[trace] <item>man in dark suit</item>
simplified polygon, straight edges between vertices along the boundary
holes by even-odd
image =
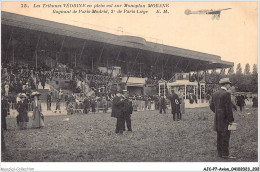
[[[180,103],[181,103],[179,98],[178,95],[173,91],[175,90],[172,90],[172,94],[169,99],[170,99],[171,103],[171,109],[173,116],[173,121],[175,121],[175,114],[177,114],[177,118],[178,122],[180,119]]]
[[[161,115],[163,110],[165,115],[166,113],[166,109],[167,105],[166,104],[166,100],[162,94],[159,100],[159,111]]]
[[[234,121],[232,109],[231,95],[227,90],[230,88],[231,84],[229,78],[222,78],[219,82],[220,86],[221,84],[221,89],[217,91],[213,94],[212,99],[210,106],[210,109],[215,113],[214,124],[214,130],[217,131],[217,146],[218,156],[224,158],[234,159],[235,157],[230,156],[229,153],[229,147],[230,133],[231,133],[228,129],[228,125],[232,123]]]
[[[3,96],[2,98],[1,105],[1,129],[3,130],[7,130],[7,128],[6,117],[8,116],[9,108],[8,98]]]
[[[125,124],[126,122],[128,131],[132,131],[131,122],[131,116],[133,109],[132,103],[129,99],[129,95],[127,90],[123,90],[124,102],[123,112],[124,114],[124,132],[125,130]]]
[[[51,110],[51,93],[48,93],[47,96],[47,110]]]
[[[118,133],[123,134],[124,122],[125,119],[124,118],[123,107],[124,109],[124,100],[121,93],[119,92],[118,91],[116,95],[113,99],[112,106],[112,110],[111,117],[113,117],[117,118],[116,127],[116,128],[115,132]]]

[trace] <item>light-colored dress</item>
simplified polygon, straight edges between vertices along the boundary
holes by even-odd
[[[181,114],[185,114],[185,102],[183,97],[180,98],[181,103],[180,106],[180,110]]]
[[[41,109],[41,104],[38,100],[37,104],[34,100],[32,103],[33,111],[33,117],[32,117],[33,119],[32,124],[32,128],[37,128],[44,127],[44,123],[42,118],[41,115],[42,107]]]
[[[185,114],[185,104],[184,95],[181,93],[178,94],[178,95],[181,102],[180,106],[180,110],[181,114]]]

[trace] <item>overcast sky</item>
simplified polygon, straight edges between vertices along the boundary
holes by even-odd
[[[38,5],[47,4],[67,4],[64,2],[42,2],[36,1],[34,2],[25,2],[31,7],[27,8],[21,8],[22,2],[2,2],[2,10],[10,12],[63,23],[99,30],[116,34],[134,35],[144,37],[148,40],[173,46],[202,52],[221,56],[222,60],[233,62],[235,63],[235,69],[238,63],[242,63],[243,69],[246,63],[249,63],[252,71],[253,64],[258,64],[258,49],[257,45],[258,41],[258,11],[257,2],[164,2],[168,5],[169,3],[168,14],[155,14],[156,9],[152,9],[147,7],[150,2],[126,2],[129,4],[139,4],[146,5],[145,9],[150,11],[146,14],[125,14],[127,13],[116,14],[53,14],[53,8],[33,8],[34,4]],[[186,15],[183,12],[187,9],[194,11],[205,9],[209,10],[211,9],[216,10],[224,8],[233,8],[222,12],[219,20],[212,20],[210,15],[200,15],[196,14]],[[102,4],[99,2],[78,2],[87,4]],[[104,4],[120,4],[120,2],[102,2]],[[68,10],[68,8],[60,8],[57,10]],[[165,4],[162,2],[152,2],[154,3]],[[77,10],[87,8],[74,8]],[[73,5],[76,2],[71,2]],[[113,8],[116,10],[120,8]],[[124,32],[116,31],[120,30]]]

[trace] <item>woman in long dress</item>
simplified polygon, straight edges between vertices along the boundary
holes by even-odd
[[[27,128],[27,122],[29,122],[28,111],[28,103],[26,99],[26,95],[23,93],[21,94],[20,95],[20,99],[22,99],[18,102],[17,107],[18,114],[17,119],[17,123],[19,127],[19,129],[21,129],[22,130]]]
[[[179,90],[178,94],[180,101],[181,105],[180,103],[180,120],[182,120],[182,115],[185,114],[185,105],[184,96],[185,98],[183,91],[181,90]]]
[[[39,128],[44,127],[44,123],[42,117],[42,113],[41,113],[42,111],[41,104],[39,100],[39,97],[41,94],[37,92],[33,92],[32,95],[33,99],[32,103],[33,113],[33,117],[32,128]]]

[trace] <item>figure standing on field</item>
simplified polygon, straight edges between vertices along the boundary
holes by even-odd
[[[113,117],[117,118],[116,127],[115,133],[123,134],[124,123],[125,121],[123,110],[124,106],[124,98],[122,96],[121,92],[118,91],[116,95],[113,99],[112,110],[111,117]]]
[[[218,156],[224,158],[228,158],[230,159],[234,158],[236,158],[229,155],[229,147],[230,135],[231,131],[228,130],[228,125],[234,122],[233,113],[232,108],[231,95],[228,91],[231,85],[229,78],[224,78],[219,81],[219,83],[221,86],[220,90],[217,91],[213,94],[212,99],[210,106],[210,109],[215,113],[214,124],[214,129],[217,133],[217,146]]]

